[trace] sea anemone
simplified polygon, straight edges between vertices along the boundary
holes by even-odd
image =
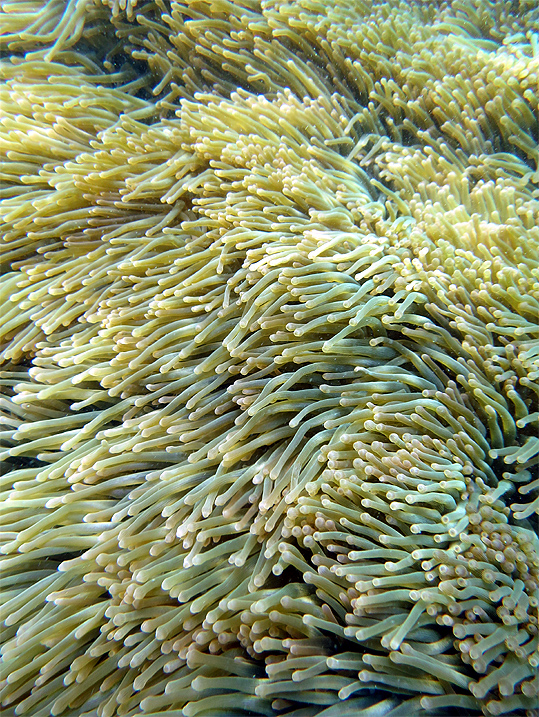
[[[254,715],[396,717],[414,715],[532,714],[537,703],[539,542],[533,521],[539,509],[539,15],[536,0],[504,1],[295,0],[5,1],[0,12],[7,55],[0,64],[1,227],[3,266],[0,330],[2,448],[0,583],[3,715],[86,717]]]

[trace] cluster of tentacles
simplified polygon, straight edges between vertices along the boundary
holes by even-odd
[[[3,263],[0,324],[2,457],[8,470],[0,480],[1,714],[66,717],[259,715],[400,717],[420,715],[532,714],[537,703],[539,543],[534,523],[539,507],[539,151],[538,147],[539,15],[536,2],[349,0],[197,0],[113,3],[90,0],[5,0],[0,15],[7,54],[0,64],[0,219]]]

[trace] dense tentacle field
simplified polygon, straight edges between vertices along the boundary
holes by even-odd
[[[536,714],[538,686],[539,478],[539,10],[536,0],[324,0],[4,0],[0,12],[0,37],[6,50],[0,65],[0,230],[3,267],[0,320],[0,417],[4,476],[0,479],[1,703],[3,716],[126,717],[246,717],[414,717]]]

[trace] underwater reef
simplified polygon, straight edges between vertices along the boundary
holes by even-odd
[[[3,470],[0,489],[0,701],[3,717],[159,717],[414,717],[537,714],[539,539],[539,6],[536,0],[127,0],[3,0],[0,10],[0,225],[2,261],[0,328],[0,410]]]

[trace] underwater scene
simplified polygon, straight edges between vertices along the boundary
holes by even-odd
[[[539,449],[539,0],[1,0],[0,5],[0,227],[2,264],[0,320],[0,713],[7,717],[538,717]]]

